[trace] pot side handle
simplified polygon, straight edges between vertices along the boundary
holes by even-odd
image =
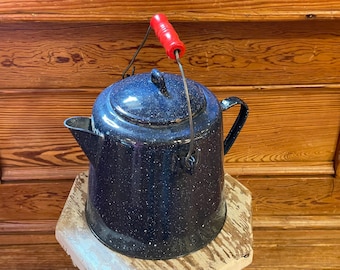
[[[244,101],[237,97],[230,97],[221,101],[220,106],[221,104],[222,111],[228,110],[230,108],[234,106],[239,104],[240,106],[240,110],[238,115],[236,119],[227,136],[224,141],[224,155],[228,152],[235,141],[245,123],[248,116],[248,112],[249,112],[247,104]]]

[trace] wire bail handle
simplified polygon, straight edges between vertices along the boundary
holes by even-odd
[[[189,93],[187,83],[182,64],[181,65],[180,58],[185,54],[185,47],[184,43],[180,40],[177,33],[164,14],[159,13],[153,16],[150,21],[150,24],[144,37],[142,42],[139,46],[126,69],[124,71],[122,75],[123,79],[130,76],[127,72],[133,64],[138,54],[144,45],[150,33],[151,29],[153,29],[157,38],[158,38],[165,50],[167,55],[170,59],[176,60],[182,77],[184,89],[187,105],[190,130],[190,139],[189,150],[185,158],[185,165],[187,169],[192,170],[196,161],[193,155],[194,149],[194,141],[195,137],[192,112]],[[134,74],[135,68],[133,67],[132,71],[132,75]]]

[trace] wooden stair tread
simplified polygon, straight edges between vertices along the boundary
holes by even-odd
[[[340,255],[338,251],[340,247],[340,229],[335,230],[254,230],[254,256],[253,263],[246,269],[338,269],[340,266]],[[30,269],[75,269],[70,258],[60,246],[55,239],[53,234],[30,234],[21,235],[19,234],[15,236],[9,235],[5,236],[13,243],[6,242],[4,236],[0,237],[0,262],[7,262],[0,264],[0,269],[27,269],[28,265]]]
[[[321,226],[323,222],[314,217],[335,218],[330,223],[340,227],[340,186],[340,178],[336,178],[329,176],[323,176],[317,177],[313,176],[267,177],[257,177],[241,176],[238,180],[251,191],[253,196],[254,227],[258,221],[259,227],[268,227],[270,223],[265,223],[265,217],[269,217],[274,227],[278,227],[280,223],[284,221],[285,216],[296,217],[290,220],[290,226],[297,224],[301,224],[301,216],[308,221],[310,226],[313,226],[313,220]],[[0,231],[13,230],[13,223],[4,223],[13,220],[20,224],[20,221],[37,220],[56,220],[59,216],[72,185],[73,180],[66,181],[64,180],[60,182],[51,181],[31,182],[30,181],[9,183],[0,185],[0,214],[1,220]],[[26,228],[29,228],[29,222],[24,222]],[[52,227],[50,221],[48,221],[48,228]],[[282,227],[288,224],[282,223]],[[329,224],[324,225],[329,228]]]
[[[203,0],[193,2],[188,0],[177,2],[168,3],[160,0],[151,2],[131,1],[125,2],[101,0],[97,0],[86,3],[80,0],[63,1],[58,1],[57,5],[55,1],[31,1],[28,5],[26,0],[14,0],[0,3],[0,20],[5,21],[95,21],[143,22],[147,21],[156,13],[161,12],[165,13],[170,17],[172,21],[243,21],[288,20],[300,20],[320,18],[323,19],[332,19],[340,17],[340,2],[335,0],[324,2],[314,0],[306,2],[301,0],[286,1],[282,0],[275,1],[269,0],[260,1],[252,0],[245,3],[236,0],[228,1],[215,1],[214,4]]]
[[[338,252],[340,245],[340,199],[339,194],[340,178],[307,176],[252,177],[243,176],[238,180],[252,191],[253,207],[254,256],[253,263],[246,269],[336,269],[340,267],[340,257]],[[7,262],[0,265],[0,269],[22,269],[29,265],[31,269],[74,269],[71,260],[57,242],[54,236],[54,228],[70,189],[73,181],[64,181],[57,183],[46,181],[34,183],[13,182],[0,185],[0,218],[0,262]]]
[[[340,256],[338,251],[340,244],[340,229],[336,230],[298,230],[266,231],[268,230],[254,231],[254,259],[252,264],[246,269],[339,269],[340,265]]]

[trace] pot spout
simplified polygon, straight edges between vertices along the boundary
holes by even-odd
[[[91,118],[87,117],[76,116],[68,118],[64,121],[64,125],[68,128],[79,145],[91,163],[91,164],[95,166],[97,162],[97,150],[102,148],[100,146],[103,142],[103,136],[95,133],[92,128],[92,122]]]

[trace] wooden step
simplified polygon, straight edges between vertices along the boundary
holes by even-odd
[[[240,182],[244,185],[252,192],[253,198],[253,205],[254,228],[319,228],[332,229],[340,227],[340,179],[331,177],[313,177],[309,176],[303,177],[260,177],[252,178],[246,177],[241,177]],[[0,232],[40,231],[45,229],[40,229],[45,227],[47,231],[51,231],[51,227],[58,218],[71,188],[72,181],[52,182],[48,182],[5,184],[0,185],[0,219],[1,221]],[[37,225],[33,220],[39,221]],[[43,225],[45,219],[47,225]]]
[[[31,20],[48,21],[108,21],[144,21],[156,13],[161,12],[166,13],[174,19],[180,21],[226,21],[237,20],[241,21],[282,20],[301,20],[324,19],[333,19],[339,17],[340,3],[334,0],[325,2],[313,0],[306,2],[299,0],[288,1],[280,0],[275,1],[269,0],[260,1],[252,0],[245,3],[236,0],[226,1],[215,1],[213,4],[204,0],[192,1],[186,0],[169,3],[160,0],[149,2],[134,1],[124,2],[115,2],[103,0],[97,0],[86,3],[80,0],[62,1],[55,2],[51,1],[31,1],[28,5],[25,0],[15,0],[8,2],[6,1],[0,4],[0,15],[2,21],[27,21]]]
[[[319,87],[320,91],[329,84],[339,84],[338,70],[340,66],[340,53],[337,46],[340,39],[340,20],[321,21],[257,22],[248,23],[244,22],[186,22],[176,23],[175,27],[181,39],[186,44],[186,52],[181,61],[187,77],[197,81],[208,87],[223,87],[244,86],[246,90],[266,92],[272,85],[277,88],[291,86],[292,92],[296,91],[295,87]],[[148,20],[143,23],[74,23],[70,22],[56,23],[41,22],[11,23],[0,23],[0,36],[7,38],[0,41],[0,70],[2,75],[0,79],[0,89],[29,89],[38,89],[42,91],[52,89],[96,88],[101,90],[122,78],[122,73],[127,66],[137,48],[141,43],[148,26]],[[178,66],[168,58],[158,39],[151,33],[135,62],[136,73],[150,72],[152,68],[158,68],[161,72],[179,73]]]
[[[340,230],[311,230],[254,230],[254,255],[253,262],[247,269],[305,269],[340,269],[340,255],[338,251],[340,247]],[[0,262],[5,262],[0,264],[0,269],[75,269],[70,258],[57,242],[53,234],[30,234],[4,235],[0,235]]]
[[[258,92],[247,88],[232,89],[215,87],[214,91],[219,100],[232,96],[238,96],[248,102],[250,113],[247,122],[233,146],[225,158],[226,171],[232,175],[266,175],[291,174],[300,175],[323,174],[330,175],[334,174],[334,157],[339,135],[340,107],[340,88],[332,88],[280,89],[274,88]],[[82,89],[44,90],[12,89],[7,91],[0,91],[3,95],[0,101],[1,114],[0,131],[1,144],[2,180],[6,180],[60,179],[77,174],[77,166],[81,166],[80,171],[88,166],[88,161],[70,133],[63,125],[63,121],[68,117],[76,115],[90,116],[93,103],[100,91],[99,89]],[[238,113],[238,108],[233,108],[223,113],[224,133],[226,135]]]
[[[340,243],[340,179],[329,177],[301,176],[297,177],[287,176],[256,177],[242,176],[239,181],[252,191],[253,201],[254,261],[247,269],[336,269],[340,267],[340,259],[338,251]],[[56,241],[54,237],[54,229],[72,184],[72,180],[64,181],[56,183],[52,181],[26,182],[13,182],[0,185],[0,251],[0,262],[6,262],[6,264],[0,264],[0,269],[24,269],[29,265],[31,269],[74,269],[70,259]]]

